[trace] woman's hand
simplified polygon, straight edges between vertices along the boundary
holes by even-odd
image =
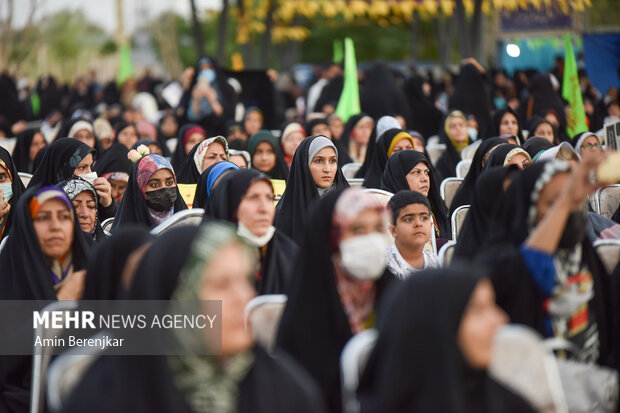
[[[0,219],[1,219],[7,215],[10,211],[10,207],[11,207],[8,201],[4,196],[4,195],[3,191],[0,191]]]
[[[94,186],[98,195],[100,199],[100,203],[105,207],[109,207],[112,203],[111,190],[111,186],[109,182],[103,177],[95,178]]]
[[[79,300],[82,296],[84,288],[84,284],[86,275],[85,269],[80,271],[76,271],[70,274],[64,279],[59,288],[56,295],[58,300]]]

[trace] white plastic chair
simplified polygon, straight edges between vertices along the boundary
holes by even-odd
[[[438,257],[439,263],[442,268],[448,267],[452,260],[456,244],[456,241],[450,240],[442,246],[439,252]]]
[[[463,205],[455,209],[451,217],[452,236],[452,240],[457,241],[459,234],[470,208],[470,205]]]
[[[108,218],[101,223],[101,226],[105,234],[105,235],[110,236],[111,234],[111,232],[110,231],[113,225],[114,221],[114,217],[109,217],[111,218]]]
[[[12,155],[15,147],[16,145],[17,138],[15,137],[11,137],[7,138],[0,138],[0,147],[2,147],[5,149]]]
[[[54,412],[58,412],[62,411],[67,399],[90,367],[104,350],[93,347],[88,347],[78,350],[73,348],[59,356],[50,364],[47,377],[47,400],[50,411]],[[90,338],[97,338],[106,334],[111,336],[111,332],[99,332]]]
[[[562,385],[558,366],[553,352],[545,347],[544,342],[537,332],[527,327],[519,325],[504,325],[499,328],[494,338],[491,363],[489,369],[489,374],[495,379],[530,402],[540,413],[568,413],[566,398]]]
[[[620,205],[620,184],[614,184],[616,185],[611,185],[600,188],[595,192],[594,197],[595,206],[594,207],[596,213],[611,219],[611,218]]]
[[[448,177],[450,178],[445,178],[442,182],[440,186],[440,194],[442,198],[445,202],[447,207],[450,208],[451,203],[458,189],[462,183],[464,179],[460,178]]]
[[[159,235],[173,228],[183,226],[197,226],[201,223],[204,213],[204,209],[200,208],[191,208],[193,209],[184,210],[176,213],[151,230],[151,234],[155,235]]]
[[[364,180],[363,178],[347,178],[347,182],[349,183],[350,187],[362,187]]]
[[[594,247],[606,269],[608,274],[612,273],[620,261],[620,239],[604,239],[602,240],[598,240],[594,242]]]
[[[53,346],[33,346],[33,354],[31,404],[30,413],[39,413],[43,411],[44,405],[44,391],[46,384],[47,371],[53,352]],[[63,311],[68,311],[77,309],[78,305],[77,301],[64,300],[54,302],[43,308],[40,312]],[[46,339],[52,339],[56,336],[61,334],[62,329],[46,328],[40,324],[35,331],[35,335],[43,340]]]
[[[426,152],[433,166],[435,166],[437,162],[443,153],[446,149],[446,145],[444,144],[431,144],[429,143],[426,148]]]
[[[6,238],[5,236],[0,243],[0,253],[1,253],[6,244],[9,237],[7,234]]]
[[[350,163],[343,165],[341,169],[343,174],[347,179],[351,178],[355,178],[355,175],[362,165],[361,163]]]
[[[258,296],[249,301],[244,310],[244,323],[246,330],[250,331],[255,340],[265,348],[268,352],[272,351],[275,345],[276,337],[280,322],[287,300],[287,296],[283,294],[268,294]]]
[[[457,178],[464,178],[467,174],[470,168],[472,163],[472,159],[464,159],[460,161],[459,161],[456,167],[456,172]]]
[[[18,172],[18,174],[25,188],[26,187],[27,187],[32,178],[33,175],[25,172]]]
[[[368,360],[370,354],[376,343],[378,336],[378,331],[375,329],[367,329],[356,334],[347,342],[342,351],[340,359],[341,371],[343,413],[360,413],[360,404],[357,395],[357,391],[360,379]]]
[[[174,153],[176,149],[178,139],[176,138],[171,138],[166,140],[166,144],[170,152],[170,153]]]
[[[383,190],[374,188],[364,188],[361,190],[372,195],[379,200],[385,205],[387,206],[388,202],[392,198],[394,194],[388,191]]]
[[[462,150],[461,154],[461,158],[464,160],[469,160],[473,159],[473,157],[476,151],[480,145],[482,141],[482,140],[479,139],[466,147]]]

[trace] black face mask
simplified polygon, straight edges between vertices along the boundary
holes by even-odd
[[[145,197],[146,202],[149,207],[154,210],[159,211],[166,211],[170,209],[174,204],[176,200],[177,196],[177,187],[167,187],[154,191],[146,192]]]
[[[565,227],[558,245],[559,248],[574,248],[578,243],[582,241],[585,233],[586,217],[582,211],[577,211],[570,214],[567,220]]]

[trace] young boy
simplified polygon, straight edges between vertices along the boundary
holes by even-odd
[[[390,246],[387,252],[387,265],[390,271],[399,278],[403,279],[411,276],[414,272],[422,269],[440,267],[436,255],[423,250],[425,245],[431,237],[432,225],[430,204],[427,198],[418,192],[403,189],[393,196],[389,202],[393,215],[393,225],[390,225],[390,231],[395,240],[395,245]]]

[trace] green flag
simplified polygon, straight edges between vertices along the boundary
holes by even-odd
[[[343,48],[342,43],[340,40],[336,39],[333,42],[333,62],[339,64],[343,61]]]
[[[567,129],[568,135],[572,138],[579,133],[588,131],[588,127],[586,121],[586,117],[578,78],[576,61],[569,34],[566,34],[564,39],[565,41],[565,59],[563,79],[562,96],[569,103],[570,107],[568,113],[568,122]]]
[[[129,78],[133,76],[133,67],[131,57],[131,52],[128,43],[121,46],[119,53],[119,65],[118,69],[116,82],[119,87]]]
[[[336,111],[336,114],[346,123],[351,116],[361,113],[360,104],[357,71],[354,43],[351,38],[345,38],[345,45],[344,68],[344,83],[342,92],[339,99]]]

